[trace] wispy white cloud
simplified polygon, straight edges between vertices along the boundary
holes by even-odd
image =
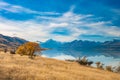
[[[3,10],[8,12],[17,13],[27,13],[32,14],[45,15],[59,15],[61,13],[53,12],[41,12],[29,9],[21,6],[17,5],[10,4],[2,1],[0,1],[0,11],[4,11]]]
[[[38,38],[41,40],[43,40],[46,35],[48,34],[47,31],[44,30],[42,25],[39,24],[34,22],[35,21],[24,21],[26,22],[20,21],[14,21],[8,20],[4,18],[1,18],[0,21],[0,33],[11,36],[13,36],[13,34],[16,34],[16,36],[24,38],[28,40],[34,40],[32,41],[37,40],[38,40]]]
[[[44,15],[42,16],[36,16],[36,18],[31,20],[21,21],[9,20],[3,17],[0,17],[0,31],[3,35],[4,34],[11,36],[14,34],[18,34],[16,36],[24,38],[28,40],[36,41],[37,40],[44,41],[48,39],[52,38],[59,41],[71,41],[75,39],[83,39],[79,36],[83,34],[96,35],[110,36],[119,37],[120,35],[120,28],[119,28],[116,26],[110,26],[110,24],[113,24],[109,21],[95,21],[93,20],[97,18],[95,16],[90,14],[86,15],[78,14],[74,13],[71,9],[70,11],[64,13],[60,16],[56,17],[48,17]],[[59,30],[59,28],[67,29],[70,33],[69,35],[51,33],[55,30]],[[19,12],[16,10],[12,11],[15,12]],[[7,4],[2,4],[3,6]],[[30,11],[31,13],[33,12],[31,11]],[[28,11],[29,13],[29,10]],[[58,29],[55,29],[56,28]]]

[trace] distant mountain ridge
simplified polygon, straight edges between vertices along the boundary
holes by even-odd
[[[61,42],[53,40],[54,39],[48,39],[50,40],[45,41],[47,42],[41,43],[42,47],[44,47],[54,49],[55,47],[55,49],[59,48],[62,44]]]
[[[100,42],[90,41],[84,40],[86,41],[80,40],[75,40],[71,42],[63,42],[63,43],[58,41],[52,40],[54,39],[50,39],[45,42],[41,42],[41,44],[43,47],[52,48],[60,48],[58,49],[62,48],[66,49],[67,48],[76,50],[80,51],[78,50],[87,50],[85,49],[89,50],[94,49],[94,50],[103,49],[103,47],[105,51],[105,49],[110,50],[118,50],[119,52],[120,48],[120,40],[114,39],[111,41]]]
[[[0,34],[0,49],[2,49],[6,48],[11,49],[16,47],[28,41],[17,37],[13,37],[7,36]]]
[[[59,52],[64,53],[66,54],[75,56],[77,54],[81,54],[79,53],[86,55],[96,55],[96,53],[103,53],[104,55],[111,56],[111,55],[117,57],[119,56],[120,58],[120,40],[115,39],[111,41],[100,42],[90,41],[84,40],[86,41],[80,40],[75,40],[71,42],[66,42],[64,43],[50,39],[51,40],[45,41],[47,42],[41,43],[41,45],[42,47],[51,48],[54,50],[59,51],[57,52],[61,51]]]

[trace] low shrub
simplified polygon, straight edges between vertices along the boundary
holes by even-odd
[[[112,66],[106,66],[106,70],[109,71],[114,72],[112,70]]]

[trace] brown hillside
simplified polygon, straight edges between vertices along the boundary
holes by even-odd
[[[33,60],[29,59],[28,56],[13,55],[8,53],[2,53],[1,51],[0,56],[0,80],[120,80],[120,76],[119,74],[106,71],[88,67],[82,66],[74,62],[69,62],[63,61],[52,59],[40,57],[37,57]]]
[[[2,50],[6,48],[9,49],[14,49],[20,45],[28,41],[25,40],[17,37],[14,37],[6,36],[1,34],[0,35],[0,50]]]

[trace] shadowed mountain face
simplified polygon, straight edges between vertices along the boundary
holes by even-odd
[[[71,42],[62,43],[51,39],[52,40],[45,41],[47,42],[41,43],[41,45],[42,47],[51,48],[51,50],[45,51],[45,54],[55,55],[56,54],[63,53],[68,55],[77,56],[91,56],[100,55],[111,56],[116,57],[120,57],[120,40],[107,41],[103,42],[88,41],[76,40],[75,40]]]
[[[42,45],[42,46],[47,48],[54,49],[60,49],[58,48],[62,46],[62,43],[51,39],[50,39],[45,42],[40,44]]]
[[[17,37],[13,37],[5,36],[1,34],[0,35],[0,49],[8,48],[9,49],[15,48],[24,43],[28,41],[25,40]]]

